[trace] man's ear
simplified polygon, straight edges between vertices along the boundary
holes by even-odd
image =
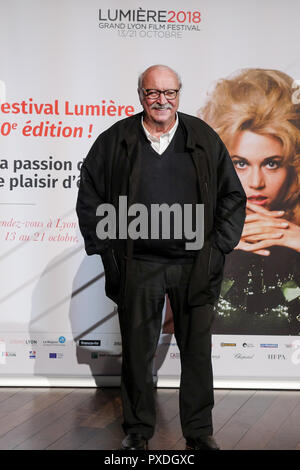
[[[142,106],[143,94],[142,90],[139,89],[139,88],[137,90],[139,98],[140,103]]]

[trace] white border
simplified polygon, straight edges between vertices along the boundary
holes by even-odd
[[[0,387],[59,387],[86,388],[90,387],[94,388],[99,387],[120,387],[120,376],[109,376],[85,377],[73,376],[69,377],[49,376],[0,376]],[[300,390],[300,379],[286,379],[270,378],[266,379],[254,378],[216,378],[214,381],[214,389],[254,389],[269,390],[273,389],[286,390]],[[180,379],[177,377],[158,377],[156,384],[157,388],[179,388]]]

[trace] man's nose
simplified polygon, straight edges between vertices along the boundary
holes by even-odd
[[[157,102],[161,104],[166,104],[168,102],[164,94],[165,93],[160,93],[159,98],[158,96]]]

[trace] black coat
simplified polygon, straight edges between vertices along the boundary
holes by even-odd
[[[191,306],[203,305],[214,302],[219,296],[223,274],[225,254],[231,252],[240,240],[245,218],[246,197],[227,150],[225,146],[213,129],[200,119],[178,112],[179,119],[186,132],[186,150],[190,153],[196,168],[199,186],[200,201],[204,204],[204,244],[197,254],[192,270],[188,294],[188,299]],[[97,254],[101,255],[105,271],[107,296],[121,304],[126,288],[126,272],[132,256],[133,242],[129,237],[125,240],[100,240],[96,234],[96,227],[100,217],[96,215],[96,208],[103,203],[111,203],[117,209],[120,195],[128,197],[128,206],[134,201],[139,179],[140,146],[138,129],[140,125],[142,112],[131,117],[123,119],[98,136],[82,165],[80,184],[76,208],[81,232],[85,242],[85,248],[88,255]]]

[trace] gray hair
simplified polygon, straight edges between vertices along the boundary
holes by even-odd
[[[142,100],[144,96],[143,95],[142,91],[144,78],[146,74],[152,70],[153,69],[158,68],[165,69],[173,73],[177,78],[179,86],[179,88],[180,90],[182,86],[182,82],[180,77],[178,73],[174,70],[168,66],[159,64],[148,67],[144,72],[143,72],[139,75],[138,80],[138,91],[140,99]]]

